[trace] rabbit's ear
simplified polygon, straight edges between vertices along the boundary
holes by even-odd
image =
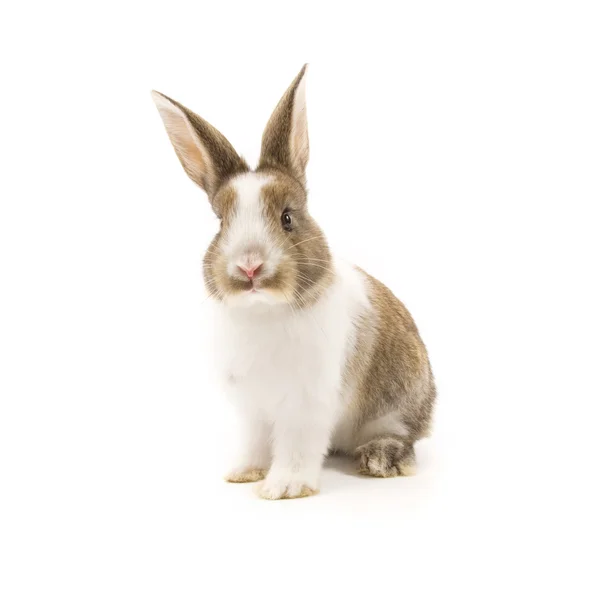
[[[248,167],[244,161],[235,151],[229,142],[221,133],[200,117],[179,103],[158,92],[153,91],[152,95],[176,153],[184,169],[190,178],[205,191],[211,199],[224,180],[236,173],[248,171]]]
[[[309,156],[309,144],[306,111],[305,84],[307,64],[305,65],[282,97],[271,116],[263,134],[259,168],[279,168],[288,172],[300,182],[305,183],[305,171]]]

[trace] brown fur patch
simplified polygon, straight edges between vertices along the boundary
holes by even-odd
[[[293,138],[293,127],[294,105],[296,98],[296,93],[305,74],[308,65],[304,65],[300,72],[286,91],[275,108],[263,133],[260,159],[258,169],[276,168],[283,170],[303,184],[305,180],[305,170],[308,159],[309,150],[307,136],[305,140],[305,146],[299,151],[294,149]]]
[[[351,410],[355,416],[356,431],[371,421],[392,413],[396,419],[406,430],[405,441],[411,443],[428,434],[436,392],[426,349],[421,339],[416,326],[409,312],[387,287],[377,280],[359,269],[367,281],[372,310],[363,315],[357,325],[357,337],[345,373],[345,382],[348,389],[353,390]]]
[[[271,229],[271,233],[277,244],[284,249],[288,267],[292,272],[294,283],[292,293],[295,306],[302,308],[315,303],[333,280],[332,258],[323,232],[308,212],[306,193],[303,187],[291,177],[275,169],[263,169],[258,172],[270,175],[273,181],[264,186],[262,196],[265,213]],[[290,213],[292,220],[292,231],[284,231],[281,225],[281,215],[285,209]]]

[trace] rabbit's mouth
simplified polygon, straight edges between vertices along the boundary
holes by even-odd
[[[258,304],[273,305],[290,304],[294,297],[294,282],[292,274],[283,269],[278,269],[274,272],[265,273],[248,281],[243,281],[237,278],[226,278],[222,287],[223,293],[222,297],[226,303],[239,306],[253,306]]]

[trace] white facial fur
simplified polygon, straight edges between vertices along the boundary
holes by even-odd
[[[262,188],[273,179],[269,176],[257,173],[245,173],[235,178],[231,183],[236,192],[235,208],[226,235],[220,245],[222,252],[227,258],[227,271],[231,277],[244,279],[244,275],[240,273],[239,266],[262,263],[261,272],[265,278],[274,275],[283,255],[282,249],[275,243],[269,233],[268,225],[265,219],[261,198]],[[227,299],[230,305],[277,304],[284,302],[283,298],[268,291],[259,290],[258,292],[237,294]]]

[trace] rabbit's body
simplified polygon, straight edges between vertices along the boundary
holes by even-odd
[[[361,472],[382,477],[413,474],[414,468],[413,442],[428,433],[435,391],[425,348],[408,312],[389,290],[359,269],[339,259],[331,263],[335,277],[316,303],[292,314],[287,307],[258,309],[249,313],[246,307],[234,307],[218,304],[215,321],[216,362],[224,388],[242,415],[242,449],[234,468],[227,476],[232,481],[258,480],[267,473],[272,463],[272,445],[290,446],[285,453],[292,457],[297,444],[293,434],[301,426],[305,437],[302,442],[303,453],[315,456],[312,469],[295,471],[293,457],[278,477],[261,484],[261,494],[268,498],[303,495],[317,489],[322,456],[327,449],[359,456]]]
[[[358,455],[361,473],[384,477],[411,474],[414,470],[414,442],[428,433],[435,396],[435,388],[425,347],[407,309],[385,286],[358,268],[333,259],[321,230],[307,212],[304,171],[308,157],[303,70],[281,100],[264,132],[260,165],[252,172],[218,131],[179,104],[157,93],[155,99],[178,155],[187,173],[207,192],[213,207],[222,224],[204,258],[204,275],[209,292],[216,301],[216,358],[223,384],[242,417],[241,453],[227,479],[236,482],[264,480],[259,485],[259,495],[271,499],[310,495],[317,490],[323,457],[329,449]]]
[[[288,495],[298,495],[304,488],[316,490],[322,458],[327,449],[334,429],[350,429],[350,421],[354,416],[344,379],[344,374],[356,335],[355,321],[367,310],[368,302],[359,272],[341,263],[336,270],[336,278],[317,303],[291,315],[285,308],[254,311],[250,318],[245,308],[220,306],[216,332],[217,362],[221,367],[221,376],[230,396],[243,414],[242,425],[245,436],[255,443],[242,441],[241,455],[228,479],[244,478],[247,471],[268,470],[271,465],[271,444],[281,446],[280,453],[288,457],[278,480],[269,483],[274,488],[263,492],[270,496],[282,495],[295,479],[299,482],[297,488],[287,490]],[[302,430],[302,453],[315,456],[311,467],[293,472],[298,431]]]

